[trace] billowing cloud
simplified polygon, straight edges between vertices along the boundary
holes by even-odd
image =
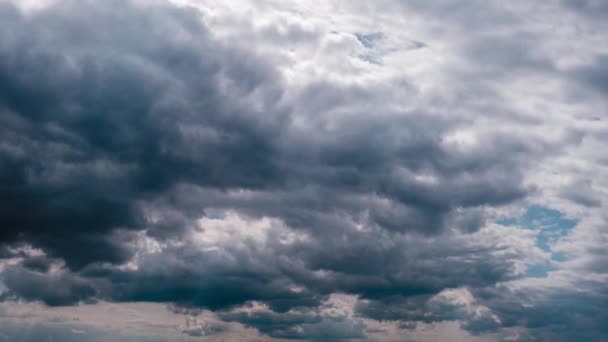
[[[243,2],[238,6],[223,3],[116,0],[102,2],[62,0],[20,3],[0,1],[0,215],[0,297],[11,310],[38,301],[47,310],[101,309],[108,303],[167,305],[173,315],[183,316],[168,335],[144,335],[151,340],[236,337],[255,330],[263,338],[316,340],[423,340],[429,328],[441,336],[458,333],[472,340],[557,340],[605,338],[608,263],[602,249],[607,240],[605,215],[608,155],[602,149],[608,138],[606,119],[606,25],[598,17],[605,8],[597,1],[551,1],[543,3],[483,1],[385,1],[369,4],[358,2]],[[20,319],[0,320],[0,339],[31,340],[43,333],[77,341],[88,336],[112,339],[118,328],[108,332],[93,324],[56,324],[43,316],[41,306],[27,336],[19,330]]]

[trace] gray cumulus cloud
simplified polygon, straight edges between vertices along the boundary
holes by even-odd
[[[420,340],[425,328],[453,322],[469,337],[520,340],[600,340],[606,336],[606,258],[601,251],[606,240],[606,154],[601,149],[608,136],[605,122],[606,56],[599,46],[607,28],[597,17],[603,6],[593,1],[558,1],[542,4],[465,1],[388,1],[368,6],[370,16],[395,19],[364,28],[360,2],[345,5],[332,26],[325,21],[329,7],[246,2],[247,13],[220,5],[114,0],[101,2],[62,0],[27,9],[10,1],[0,1],[0,299],[5,303],[37,302],[53,308],[106,303],[163,303],[174,315],[186,315],[186,324],[173,330],[182,338],[218,337],[251,327],[264,338],[312,340],[390,340],[401,334]],[[63,332],[55,325],[32,326],[26,337],[0,318],[13,340],[30,341],[42,331],[78,341],[82,334]],[[580,26],[580,30],[555,29],[549,13]],[[104,339],[105,332],[91,328],[84,333]],[[382,57],[382,63],[370,63],[362,56]],[[576,49],[562,42],[577,36]],[[208,313],[216,322],[195,318]]]

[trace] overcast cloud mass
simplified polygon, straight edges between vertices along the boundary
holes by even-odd
[[[471,0],[287,1],[117,0],[0,0],[0,341],[456,341],[608,341],[608,2],[601,0],[493,1]]]

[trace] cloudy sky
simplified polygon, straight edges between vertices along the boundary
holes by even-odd
[[[227,341],[607,341],[608,337],[608,23],[608,2],[601,0],[494,1],[484,0],[322,0],[105,0],[0,0],[0,342]]]

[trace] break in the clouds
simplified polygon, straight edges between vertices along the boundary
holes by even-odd
[[[127,1],[4,1],[0,2],[0,341],[37,341],[46,337],[64,341],[269,341],[274,340],[351,341],[559,341],[608,339],[608,217],[605,210],[608,199],[608,26],[603,19],[608,10],[602,1],[397,1]]]

